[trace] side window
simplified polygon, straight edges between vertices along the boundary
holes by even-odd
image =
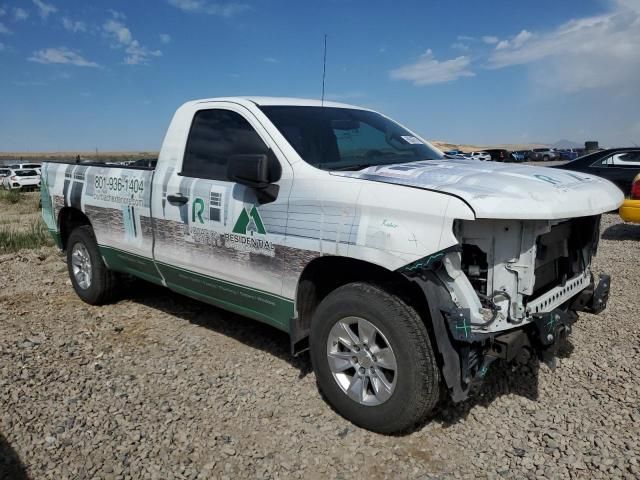
[[[612,165],[613,165],[612,155],[604,158],[597,161],[590,165],[592,167],[598,168],[602,167],[606,167]]]
[[[268,148],[246,119],[236,112],[220,109],[196,111],[190,130],[185,151],[182,170],[182,174],[186,176],[219,180],[227,180],[227,166],[229,156],[239,154],[267,154]]]
[[[623,153],[615,154],[613,157],[613,165],[620,166],[636,167],[640,166],[640,152],[625,152]]]

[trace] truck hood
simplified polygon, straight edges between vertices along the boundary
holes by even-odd
[[[389,183],[441,192],[458,197],[471,207],[477,218],[516,219],[558,219],[594,215],[617,209],[624,199],[622,192],[612,183],[599,177],[570,171],[523,165],[514,165],[474,160],[445,159],[370,167],[359,171],[350,172],[336,171],[331,174],[371,181]]]

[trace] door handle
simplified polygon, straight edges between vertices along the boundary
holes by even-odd
[[[178,194],[171,194],[167,196],[167,199],[170,204],[179,205],[183,205],[187,203],[189,198],[180,193],[176,193]]]

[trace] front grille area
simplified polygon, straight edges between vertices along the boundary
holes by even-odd
[[[592,242],[597,241],[599,222],[599,217],[584,217],[563,222],[552,227],[550,232],[538,237],[536,244],[537,252],[535,266],[535,282],[532,296],[535,298],[559,286],[565,285],[568,280],[583,272],[590,262],[590,258],[586,258],[585,247]]]

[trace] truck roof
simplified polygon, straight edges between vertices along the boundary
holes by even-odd
[[[224,101],[238,103],[243,105],[252,104],[260,106],[319,106],[367,110],[361,107],[337,102],[327,101],[322,102],[321,100],[300,98],[284,97],[252,96],[234,96],[232,97],[219,97],[195,100],[186,103],[201,103],[217,101]]]

